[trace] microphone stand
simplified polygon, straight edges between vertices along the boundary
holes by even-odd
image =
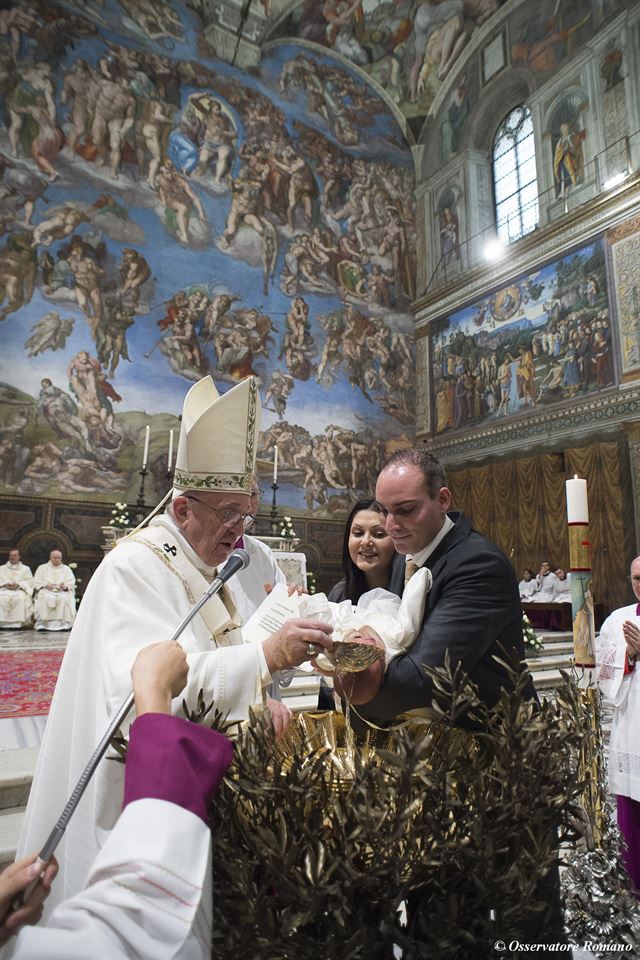
[[[53,855],[84,792],[100,761],[106,752],[113,737],[134,705],[134,693],[132,692],[123,703],[92,755],[79,779],[73,792],[62,813],[35,861],[39,867],[44,868]],[[187,613],[178,625],[169,639],[177,640],[189,623],[207,601],[219,592],[228,579],[235,573],[248,565],[249,558],[245,551],[237,550],[230,556],[227,569],[214,579],[203,595]],[[39,875],[14,902],[12,906],[16,909],[23,904],[40,880]],[[235,564],[230,561],[234,559],[241,562]]]

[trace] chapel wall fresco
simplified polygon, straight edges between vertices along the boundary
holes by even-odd
[[[107,501],[136,499],[145,426],[152,428],[146,501],[152,503],[166,490],[169,429],[177,430],[182,400],[191,383],[210,372],[221,392],[252,372],[259,376],[265,411],[259,455],[270,459],[279,443],[279,505],[331,518],[348,510],[353,496],[370,488],[388,443],[412,439],[414,419],[413,319],[408,309],[415,292],[415,229],[413,162],[393,114],[360,73],[324,52],[293,43],[271,44],[257,67],[246,73],[210,56],[195,12],[184,3],[53,3],[31,0],[0,10],[0,334],[3,344],[0,378],[0,494]]]
[[[455,431],[462,432],[501,422],[564,402],[576,402],[615,388],[624,374],[640,377],[637,313],[633,335],[628,324],[624,335],[616,319],[620,313],[620,286],[628,298],[631,317],[634,290],[640,289],[637,265],[633,266],[634,243],[637,250],[639,217],[629,220],[624,230],[616,228],[530,273],[512,279],[503,286],[486,294],[481,300],[431,324],[432,433],[436,436]],[[613,253],[618,255],[619,271],[625,282],[615,281]]]

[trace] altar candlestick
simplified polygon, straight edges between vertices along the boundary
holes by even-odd
[[[273,484],[277,483],[278,467],[278,448],[277,443],[274,447],[274,451],[273,474]]]
[[[168,462],[168,468],[167,466],[168,471],[171,471],[173,454],[174,430],[170,428],[169,433],[169,439]]]
[[[149,448],[150,436],[150,426],[146,424],[145,433],[145,437],[142,466],[142,469],[146,469],[148,461]]]

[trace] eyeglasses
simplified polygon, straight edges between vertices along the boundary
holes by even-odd
[[[186,500],[191,500],[197,502],[213,512],[220,521],[225,527],[232,528],[241,522],[245,529],[255,520],[255,516],[250,513],[241,513],[237,511],[229,510],[220,511],[201,500],[192,496],[186,496]]]

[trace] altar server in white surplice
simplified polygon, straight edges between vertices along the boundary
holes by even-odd
[[[31,626],[33,609],[33,602],[34,580],[30,568],[21,562],[20,552],[14,548],[9,551],[8,562],[0,567],[0,628],[19,628]]]
[[[210,960],[211,884],[211,836],[208,824],[208,809],[233,756],[232,742],[217,732],[170,715],[171,699],[180,693],[187,679],[186,655],[174,641],[147,646],[138,655],[132,672],[137,718],[131,729],[125,772],[124,810],[91,868],[86,889],[59,905],[47,922],[21,928],[14,946],[16,960],[86,960],[91,957],[112,960]],[[25,863],[22,867],[0,875],[0,909],[30,882]],[[11,912],[0,926],[0,942],[22,922],[30,923],[47,890],[36,888],[26,905],[34,914],[28,918]]]
[[[210,376],[192,386],[184,402],[172,500],[164,515],[154,518],[149,526],[125,538],[107,555],[88,584],[65,654],[36,767],[18,855],[40,849],[73,789],[87,761],[131,689],[130,670],[139,648],[170,634],[205,591],[243,532],[248,515],[261,410],[256,382],[250,377],[219,398]],[[259,644],[243,634],[229,588],[206,602],[179,638],[189,662],[188,684],[173,706],[173,713],[182,716],[182,698],[195,710],[199,691],[232,721],[246,718],[251,707],[259,706],[275,671],[301,664],[323,647],[332,650],[329,625],[299,619],[290,621]],[[58,849],[60,875],[48,903],[48,908],[83,888],[92,861],[118,817],[123,795],[123,765],[105,758],[87,788]],[[281,730],[289,711],[280,704],[269,703],[276,731]]]
[[[76,583],[74,574],[70,567],[63,563],[62,553],[58,550],[51,550],[48,563],[37,566],[34,578],[36,593],[34,612],[36,630],[67,630],[72,627],[76,613],[75,589]]]

